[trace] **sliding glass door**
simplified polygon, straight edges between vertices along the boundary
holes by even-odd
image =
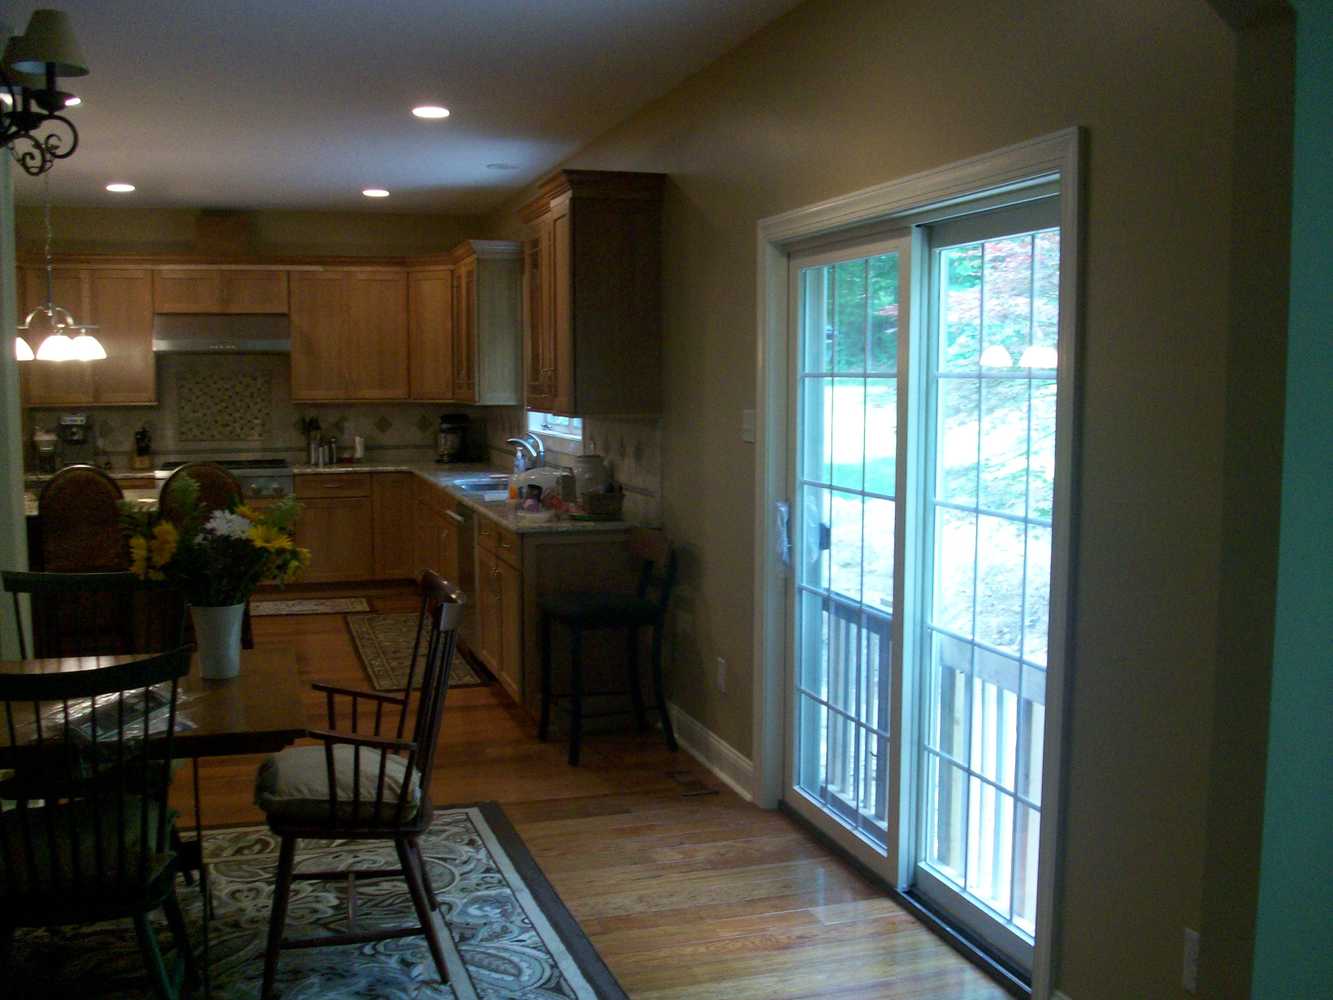
[[[794,523],[793,634],[788,802],[863,860],[881,868],[897,822],[893,774],[899,757],[892,639],[898,522],[899,334],[907,325],[908,241],[901,238],[793,260],[792,293],[800,323],[793,360],[795,372],[793,518]]]
[[[899,237],[791,257],[792,345],[790,642],[787,803],[863,862],[973,934],[1018,969],[1030,970],[1035,932],[1054,496],[1060,253],[1057,199],[1049,198],[917,227]],[[908,309],[910,288],[920,289],[922,305],[915,325]]]
[[[931,296],[926,326],[925,443],[923,470],[921,597],[914,669],[922,682],[918,732],[919,820],[914,888],[1023,968],[1030,967],[1035,926],[1055,465],[1059,234],[1053,200],[928,228]]]

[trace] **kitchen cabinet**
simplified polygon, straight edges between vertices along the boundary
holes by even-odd
[[[377,578],[388,579],[412,578],[416,575],[413,555],[414,477],[411,473],[376,473],[371,478],[371,492],[374,535],[374,574]]]
[[[107,352],[107,359],[95,362],[31,362],[20,366],[26,405],[103,405],[156,403],[156,370],[152,347],[152,272],[145,268],[82,268],[60,267],[53,269],[53,303],[69,310],[77,321],[96,325],[95,335]],[[31,267],[20,269],[22,316],[46,301],[46,269]],[[38,337],[29,338],[34,351],[40,346]]]
[[[525,404],[531,409],[574,415],[658,413],[661,408],[661,203],[664,174],[561,170],[541,184],[539,194],[519,212],[534,232],[524,270],[527,302]]]
[[[290,298],[292,349],[292,398],[297,401],[340,401],[406,399],[408,395],[407,273],[402,269],[369,270],[328,270],[291,273]]]
[[[446,402],[454,400],[454,271],[450,266],[409,271],[408,279],[409,349],[409,373],[410,395],[413,400]]]
[[[283,314],[288,312],[288,276],[285,270],[269,269],[182,267],[178,268],[159,268],[153,272],[153,300],[155,313],[258,314]]]
[[[505,686],[516,700],[522,699],[523,643],[523,608],[522,545],[518,535],[488,519],[477,520],[476,541],[477,648],[473,651]]]
[[[469,240],[453,251],[453,282],[452,401],[484,405],[513,405],[522,400],[522,247],[518,242]]]
[[[367,497],[357,497],[304,499],[294,534],[296,544],[311,550],[311,561],[302,578],[305,582],[331,582],[370,579],[373,574],[373,533],[369,530],[373,516],[372,499]]]
[[[297,545],[311,550],[311,561],[302,578],[307,582],[329,582],[371,579],[375,572],[374,543],[374,509],[370,474],[336,474],[298,475],[294,477],[296,495],[301,504],[301,512],[295,527],[294,536]]]
[[[458,502],[444,490],[417,479],[414,528],[415,548],[413,555],[415,564],[414,571],[418,575],[423,569],[430,569],[466,591],[471,573],[465,573],[462,563],[464,552],[471,549],[464,544],[463,531],[467,522],[460,512]]]

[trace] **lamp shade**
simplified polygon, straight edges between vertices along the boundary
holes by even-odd
[[[61,332],[55,332],[45,338],[39,346],[36,355],[36,361],[64,362],[76,359],[73,340]]]
[[[34,354],[30,345],[26,339],[19,335],[16,339],[16,359],[21,362],[34,361]]]
[[[25,34],[13,40],[17,44],[8,64],[21,73],[45,75],[48,64],[52,67],[56,76],[84,76],[89,72],[86,60],[75,36],[71,20],[65,12],[51,9],[38,9],[31,15]]]
[[[73,360],[84,361],[106,360],[107,356],[105,349],[98,340],[85,329],[72,339],[72,350]]]
[[[43,88],[45,84],[44,77],[23,72],[13,66],[13,62],[16,56],[21,57],[22,53],[22,36],[13,35],[9,37],[5,47],[3,57],[0,63],[6,76],[11,84],[31,90],[37,90]]]

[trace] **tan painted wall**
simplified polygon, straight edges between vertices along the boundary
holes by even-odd
[[[569,167],[666,171],[664,509],[667,529],[684,545],[684,596],[695,625],[673,667],[672,696],[713,731],[748,753],[753,733],[750,693],[755,453],[739,436],[740,413],[755,397],[755,225],[760,218],[1075,125],[1088,128],[1086,328],[1079,533],[1066,864],[1059,912],[1060,986],[1073,1000],[1179,997],[1182,927],[1200,925],[1212,703],[1217,647],[1229,286],[1234,54],[1233,35],[1203,0],[1048,2],[812,0],[579,153]],[[493,217],[490,235],[517,236],[516,199]],[[710,666],[717,655],[731,662],[728,694],[716,691]]]
[[[255,252],[268,255],[324,254],[358,256],[422,254],[447,250],[465,238],[477,238],[479,221],[470,217],[376,213],[258,211],[250,214]],[[125,207],[52,207],[55,252],[161,252],[190,253],[194,246],[197,211],[186,209],[160,209]],[[20,251],[41,250],[44,230],[41,205],[24,204],[16,207],[15,222]]]

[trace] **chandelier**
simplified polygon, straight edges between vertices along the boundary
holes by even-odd
[[[31,311],[17,329],[16,352],[18,361],[93,361],[107,359],[106,350],[92,333],[98,328],[94,325],[78,323],[67,309],[53,304],[53,275],[51,207],[48,177],[44,177],[45,197],[44,215],[45,237],[46,298],[44,304]],[[28,336],[41,339],[34,355]]]
[[[0,144],[7,148],[26,173],[35,177],[49,171],[55,160],[68,158],[78,146],[78,133],[72,122],[60,112],[78,103],[78,98],[57,88],[57,77],[85,76],[89,71],[67,14],[59,10],[39,9],[32,14],[24,34],[10,37],[0,60]]]

